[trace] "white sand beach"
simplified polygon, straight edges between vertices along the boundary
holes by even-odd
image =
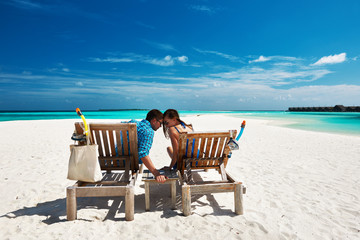
[[[151,187],[151,211],[145,212],[144,184],[139,177],[135,191],[135,221],[125,222],[124,198],[78,198],[78,220],[66,221],[66,188],[75,182],[66,179],[71,139],[75,120],[20,121],[0,122],[0,162],[0,192],[0,239],[202,239],[360,239],[360,137],[298,130],[271,125],[266,120],[244,119],[248,122],[240,143],[240,151],[234,151],[227,167],[228,171],[246,186],[248,192],[244,196],[244,215],[234,215],[234,198],[232,193],[222,193],[210,195],[197,195],[192,198],[192,216],[184,217],[181,210],[181,188],[177,187],[177,210],[170,210],[171,200],[168,184]],[[185,122],[192,123],[196,130],[216,130],[239,129],[242,119],[216,115],[203,115],[184,118]],[[159,169],[170,161],[165,148],[171,144],[160,128],[156,133],[150,156]],[[95,120],[102,122],[113,122],[116,120]],[[216,174],[210,171],[210,175]]]

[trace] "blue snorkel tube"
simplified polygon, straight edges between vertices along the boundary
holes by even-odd
[[[241,125],[241,129],[235,141],[233,138],[230,138],[229,142],[227,143],[231,150],[237,150],[239,149],[239,145],[238,142],[242,135],[246,124],[246,121],[244,120]]]
[[[239,140],[243,133],[246,123],[245,119],[242,123],[240,132],[237,137],[236,140],[236,141],[240,141]]]

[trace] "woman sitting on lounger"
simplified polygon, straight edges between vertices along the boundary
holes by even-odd
[[[178,112],[174,109],[167,109],[163,115],[163,128],[164,134],[166,138],[170,138],[172,146],[167,148],[168,153],[171,159],[170,166],[168,167],[163,167],[172,169],[170,168],[176,169],[177,164],[176,163],[178,152],[179,134],[182,132],[193,132],[193,128],[191,124],[187,124],[183,121],[180,118]]]

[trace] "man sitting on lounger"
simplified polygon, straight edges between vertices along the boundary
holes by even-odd
[[[163,116],[162,112],[156,109],[152,109],[154,110],[149,111],[146,118],[141,121],[132,120],[128,123],[136,123],[137,127],[138,144],[138,148],[140,163],[144,163],[149,170],[155,177],[157,182],[162,183],[166,181],[166,176],[160,174],[160,172],[156,169],[149,156],[149,153],[153,142],[154,132],[162,126],[163,120]]]

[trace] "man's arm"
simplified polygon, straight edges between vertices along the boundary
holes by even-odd
[[[157,182],[164,183],[166,181],[167,177],[163,175],[161,175],[159,171],[156,169],[151,160],[149,156],[148,155],[140,159],[142,160],[142,161],[149,170],[155,177]]]

